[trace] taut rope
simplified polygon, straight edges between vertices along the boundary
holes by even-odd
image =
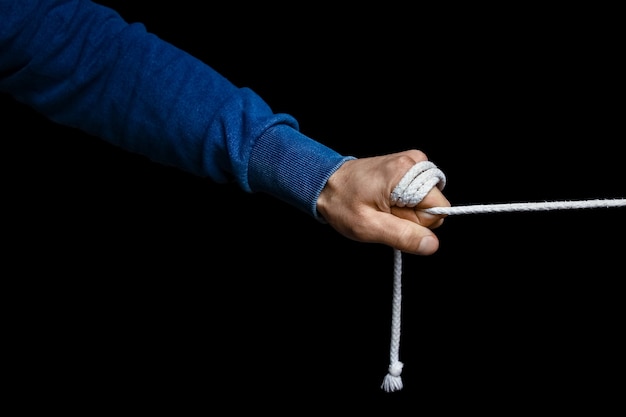
[[[474,205],[447,207],[436,207],[421,209],[427,213],[448,215],[522,211],[536,211],[593,208],[626,207],[626,199],[600,199],[596,200],[567,201]],[[413,207],[420,203],[432,188],[436,186],[441,190],[446,186],[446,176],[431,161],[423,161],[416,164],[405,174],[391,194],[391,204],[400,207]],[[394,275],[390,356],[390,363],[387,374],[384,379],[381,388],[388,392],[401,390],[403,386],[401,375],[403,364],[399,359],[401,300],[401,284],[402,256],[401,251],[394,249]]]

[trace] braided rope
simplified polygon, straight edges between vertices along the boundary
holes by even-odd
[[[598,199],[596,200],[564,201],[536,202],[495,204],[487,204],[447,207],[434,207],[421,210],[433,214],[444,214],[448,215],[457,214],[471,214],[522,211],[539,211],[592,208],[605,208],[626,206],[626,199]]]
[[[597,200],[567,201],[472,205],[449,207],[433,207],[420,210],[433,214],[449,215],[523,211],[537,211],[592,208],[626,207],[626,199],[599,199]],[[417,163],[406,173],[392,192],[390,198],[391,204],[400,207],[413,207],[419,204],[435,185],[441,190],[446,186],[446,176],[431,161],[423,161]],[[399,359],[401,303],[402,299],[401,290],[401,281],[402,259],[401,251],[394,249],[394,275],[390,356],[390,366],[381,386],[385,391],[390,392],[401,390],[403,386],[401,375],[403,364]]]

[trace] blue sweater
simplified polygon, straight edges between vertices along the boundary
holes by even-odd
[[[348,158],[301,133],[296,120],[288,114],[276,113],[252,90],[235,86],[205,63],[148,32],[143,24],[125,22],[117,12],[88,0],[0,0],[0,90],[27,104],[57,123],[77,128],[130,151],[144,155],[154,161],[223,183],[235,181],[244,191],[268,193],[306,212],[322,222],[316,209],[317,198],[329,177]]]

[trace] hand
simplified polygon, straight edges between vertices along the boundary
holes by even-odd
[[[317,207],[320,214],[333,228],[346,237],[361,242],[382,243],[404,252],[419,255],[431,255],[439,249],[439,240],[432,230],[442,226],[445,215],[434,215],[418,210],[430,207],[449,207],[450,203],[438,188],[434,187],[416,207],[401,207],[391,206],[390,197],[393,190],[406,172],[418,162],[429,159],[424,153],[418,150],[408,150],[402,152],[347,161],[332,175],[318,198]]]

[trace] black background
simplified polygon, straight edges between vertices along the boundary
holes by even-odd
[[[405,389],[388,395],[379,388],[389,363],[392,251],[388,247],[351,241],[295,209],[264,195],[248,195],[229,185],[217,185],[115,148],[95,138],[50,122],[6,96],[0,96],[3,119],[6,283],[17,284],[15,317],[29,318],[21,328],[42,388],[68,377],[67,394],[50,399],[67,405],[76,391],[92,407],[112,407],[130,399],[128,409],[195,407],[203,413],[221,405],[233,410],[309,410],[313,407],[352,410],[379,405],[406,406],[405,410],[469,411],[595,409],[609,404],[623,409],[622,393],[611,379],[623,376],[623,241],[626,230],[623,209],[605,209],[453,216],[439,229],[440,250],[430,257],[404,256],[401,359]],[[382,5],[335,8],[312,4],[272,6],[231,2],[217,6],[194,1],[154,2],[148,7],[124,1],[99,1],[115,8],[129,21],[141,21],[152,32],[208,63],[237,85],[251,87],[277,111],[294,114],[306,134],[346,154],[362,157],[414,148],[423,150],[449,177],[445,193],[453,205],[625,197],[623,44],[613,10],[519,8],[511,10],[444,6],[437,10]]]

